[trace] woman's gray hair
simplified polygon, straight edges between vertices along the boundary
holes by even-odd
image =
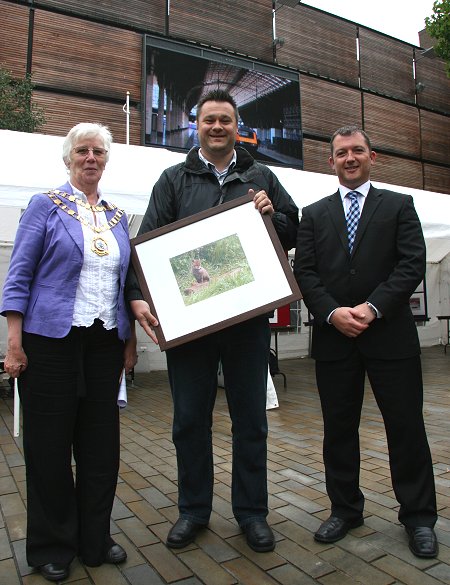
[[[62,158],[67,166],[70,161],[70,153],[76,143],[85,138],[100,137],[103,142],[103,146],[107,152],[106,155],[106,162],[109,160],[110,148],[112,141],[112,135],[107,126],[101,125],[103,124],[83,122],[78,124],[71,128],[66,137],[63,144]]]

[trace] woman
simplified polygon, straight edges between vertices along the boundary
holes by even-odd
[[[27,560],[50,582],[68,578],[70,562],[77,554],[87,566],[123,562],[127,556],[125,550],[110,538],[110,518],[118,475],[120,448],[117,397],[121,373],[132,369],[136,362],[136,340],[123,294],[130,253],[127,218],[123,211],[103,200],[98,185],[108,159],[112,137],[106,126],[82,122],[70,130],[63,144],[63,159],[69,172],[69,181],[58,189],[33,196],[20,221],[3,294],[1,314],[8,318],[8,342],[5,369],[10,376],[19,378],[19,390],[23,411],[23,441],[27,476]],[[75,486],[71,465],[72,451],[76,464]]]

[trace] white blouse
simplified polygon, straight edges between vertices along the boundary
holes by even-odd
[[[111,329],[117,326],[117,308],[119,285],[120,263],[120,252],[118,244],[112,230],[107,230],[100,233],[95,232],[81,223],[84,240],[84,259],[76,292],[73,319],[72,325],[90,327],[97,318],[103,321],[105,329]],[[102,256],[97,255],[91,248],[93,239],[99,236],[107,243],[109,254]],[[94,224],[94,213],[90,210],[77,204],[77,212],[91,224]],[[102,212],[95,212],[95,225],[99,226],[107,224],[106,213]],[[72,185],[73,193],[87,203],[87,197]]]

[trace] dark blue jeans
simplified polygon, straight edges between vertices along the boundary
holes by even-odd
[[[267,432],[266,401],[270,331],[267,316],[255,318],[167,351],[168,369],[174,405],[173,440],[176,448],[178,467],[179,511],[181,516],[202,524],[208,523],[212,508],[213,484],[212,416],[217,390],[217,376],[219,360],[222,364],[226,394],[232,425],[233,462],[232,467],[232,501],[233,513],[241,526],[256,518],[265,518],[268,512],[267,503]]]

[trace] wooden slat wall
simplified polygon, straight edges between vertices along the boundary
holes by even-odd
[[[416,52],[417,61],[416,66],[416,82],[423,85],[422,91],[417,91],[417,102],[419,106],[434,109],[443,112],[450,113],[450,78],[447,77],[445,70],[445,61],[436,57],[432,59],[427,57],[419,58]]]
[[[445,193],[450,195],[450,168],[446,168],[428,164],[424,164],[424,189],[431,191]]]
[[[34,91],[33,96],[33,102],[45,109],[46,123],[41,132],[47,134],[65,136],[72,127],[80,122],[97,122],[107,125],[112,133],[114,142],[126,143],[126,118],[121,105],[98,100],[89,99],[42,91]],[[141,115],[136,108],[130,107],[130,144],[140,145]]]
[[[330,154],[330,149],[329,142],[323,142],[310,139],[305,139],[303,145],[304,167],[305,171],[329,174],[334,174],[328,163],[328,159]],[[338,186],[338,182],[336,180],[336,190]],[[330,193],[324,193],[324,197]]]
[[[359,35],[360,43],[361,84],[363,89],[367,89],[385,95],[401,99],[413,103],[415,99],[415,84],[413,76],[413,51],[412,47],[392,38],[386,37],[375,32],[361,27]]]
[[[253,0],[249,2],[243,2],[239,0],[222,0],[218,2],[212,2],[208,0],[171,0],[170,7],[169,35],[193,41],[201,42],[216,47],[234,51],[266,61],[272,61],[272,0]]]
[[[126,99],[126,91],[130,91],[132,100],[140,101],[142,38],[140,34],[115,28],[111,26],[88,22],[81,19],[40,10],[35,15],[32,67],[33,80],[36,84],[62,90],[99,96]]]
[[[361,125],[362,119],[360,91],[344,87],[338,84],[319,79],[301,75],[300,80],[302,126],[303,133],[310,134],[328,139],[338,127],[349,124]]]
[[[0,0],[1,27],[0,36],[0,64],[10,70],[15,77],[24,77],[26,73],[27,55],[27,45],[29,21],[29,9],[26,7],[8,3]]]
[[[408,187],[420,189],[424,188],[423,183],[422,164],[417,161],[413,161],[379,153],[377,153],[376,161],[371,172],[371,180],[396,185],[402,185]]]
[[[364,102],[364,127],[371,139],[374,149],[378,148],[391,150],[403,154],[420,158],[420,133],[418,108],[381,97],[366,93],[363,98]]]
[[[445,116],[435,113],[425,111],[421,111],[422,156],[424,160],[443,163],[448,165],[450,157],[450,117]]]
[[[285,41],[284,46],[276,50],[278,64],[292,67],[336,80],[346,82],[354,86],[358,86],[358,66],[356,48],[356,26],[302,4],[292,8],[283,5],[276,13],[276,31],[277,37],[283,37]]]
[[[49,7],[66,12],[70,12],[79,16],[86,16],[91,18],[100,19],[105,22],[114,23],[137,27],[147,31],[163,34],[165,29],[165,20],[166,0],[113,0],[103,1],[81,0],[38,0],[34,2],[35,6]]]

